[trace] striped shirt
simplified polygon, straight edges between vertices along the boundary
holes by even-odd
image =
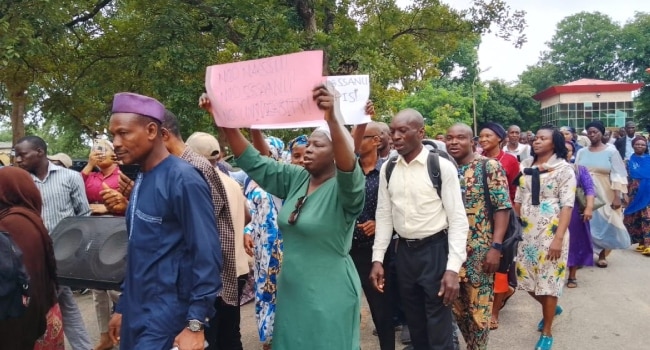
[[[89,216],[91,212],[86,195],[84,182],[80,173],[62,167],[49,162],[47,176],[41,181],[36,175],[32,174],[31,175],[42,196],[43,206],[41,215],[45,225],[50,234],[62,219],[73,216]]]
[[[207,159],[191,150],[190,147],[186,147],[180,157],[198,169],[206,180],[209,185],[214,206],[216,221],[221,243],[221,247],[223,259],[223,268],[221,277],[223,285],[219,295],[225,303],[234,306],[239,306],[235,251],[235,233],[231,211],[229,207],[226,190],[215,168],[209,163]]]

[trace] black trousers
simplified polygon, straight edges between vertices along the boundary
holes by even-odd
[[[392,239],[384,259],[384,272],[387,276],[386,279],[393,281],[390,288],[386,289],[385,292],[389,296],[393,311],[393,326],[399,326],[406,325],[406,322],[400,299],[399,294],[399,290],[397,287],[396,253],[396,244],[399,239]]]
[[[389,288],[395,288],[395,281],[389,281],[387,271],[385,272],[386,278],[384,293],[381,293],[374,288],[369,278],[372,266],[372,245],[364,247],[353,247],[349,253],[352,258],[360,278],[362,287],[368,303],[373,321],[377,330],[381,350],[395,350],[395,333],[393,319],[394,314],[390,296],[391,296]],[[389,253],[385,254],[388,258]]]
[[[410,332],[412,344],[415,350],[450,350],[454,349],[452,338],[452,316],[451,307],[443,305],[443,299],[438,294],[441,284],[441,280],[446,269],[448,250],[448,242],[446,233],[440,232],[430,239],[418,246],[412,245],[401,239],[398,243],[396,260],[399,291],[403,309]]]
[[[206,340],[209,344],[207,350],[243,350],[241,339],[240,326],[240,305],[233,306],[225,303],[221,297],[218,297],[215,303],[216,315],[210,320],[209,325],[205,330],[205,336]],[[243,275],[238,277],[237,281],[238,285],[238,300],[241,299],[243,289],[246,283],[247,275]]]

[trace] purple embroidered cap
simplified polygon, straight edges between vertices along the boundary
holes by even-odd
[[[133,113],[149,117],[157,120],[162,123],[164,121],[165,109],[164,105],[155,99],[150,97],[128,92],[114,94],[112,109],[112,113]]]

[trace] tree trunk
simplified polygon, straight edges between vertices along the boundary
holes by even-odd
[[[337,11],[336,4],[336,0],[328,0],[326,4],[325,5],[325,16],[324,20],[323,31],[328,34],[332,32],[334,29],[334,25],[336,14],[336,9]]]
[[[25,136],[25,126],[24,121],[26,109],[27,97],[27,88],[13,86],[7,85],[9,92],[9,98],[12,106],[11,115],[11,120],[13,144],[14,144],[21,138]]]
[[[303,23],[303,28],[309,37],[313,36],[317,30],[316,18],[315,13],[313,0],[295,0],[295,5],[297,12]]]

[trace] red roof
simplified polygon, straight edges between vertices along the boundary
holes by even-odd
[[[560,94],[575,93],[592,93],[636,91],[645,85],[642,83],[631,83],[612,81],[593,79],[581,79],[562,85],[553,86],[534,95],[533,98],[538,101],[544,100]]]

